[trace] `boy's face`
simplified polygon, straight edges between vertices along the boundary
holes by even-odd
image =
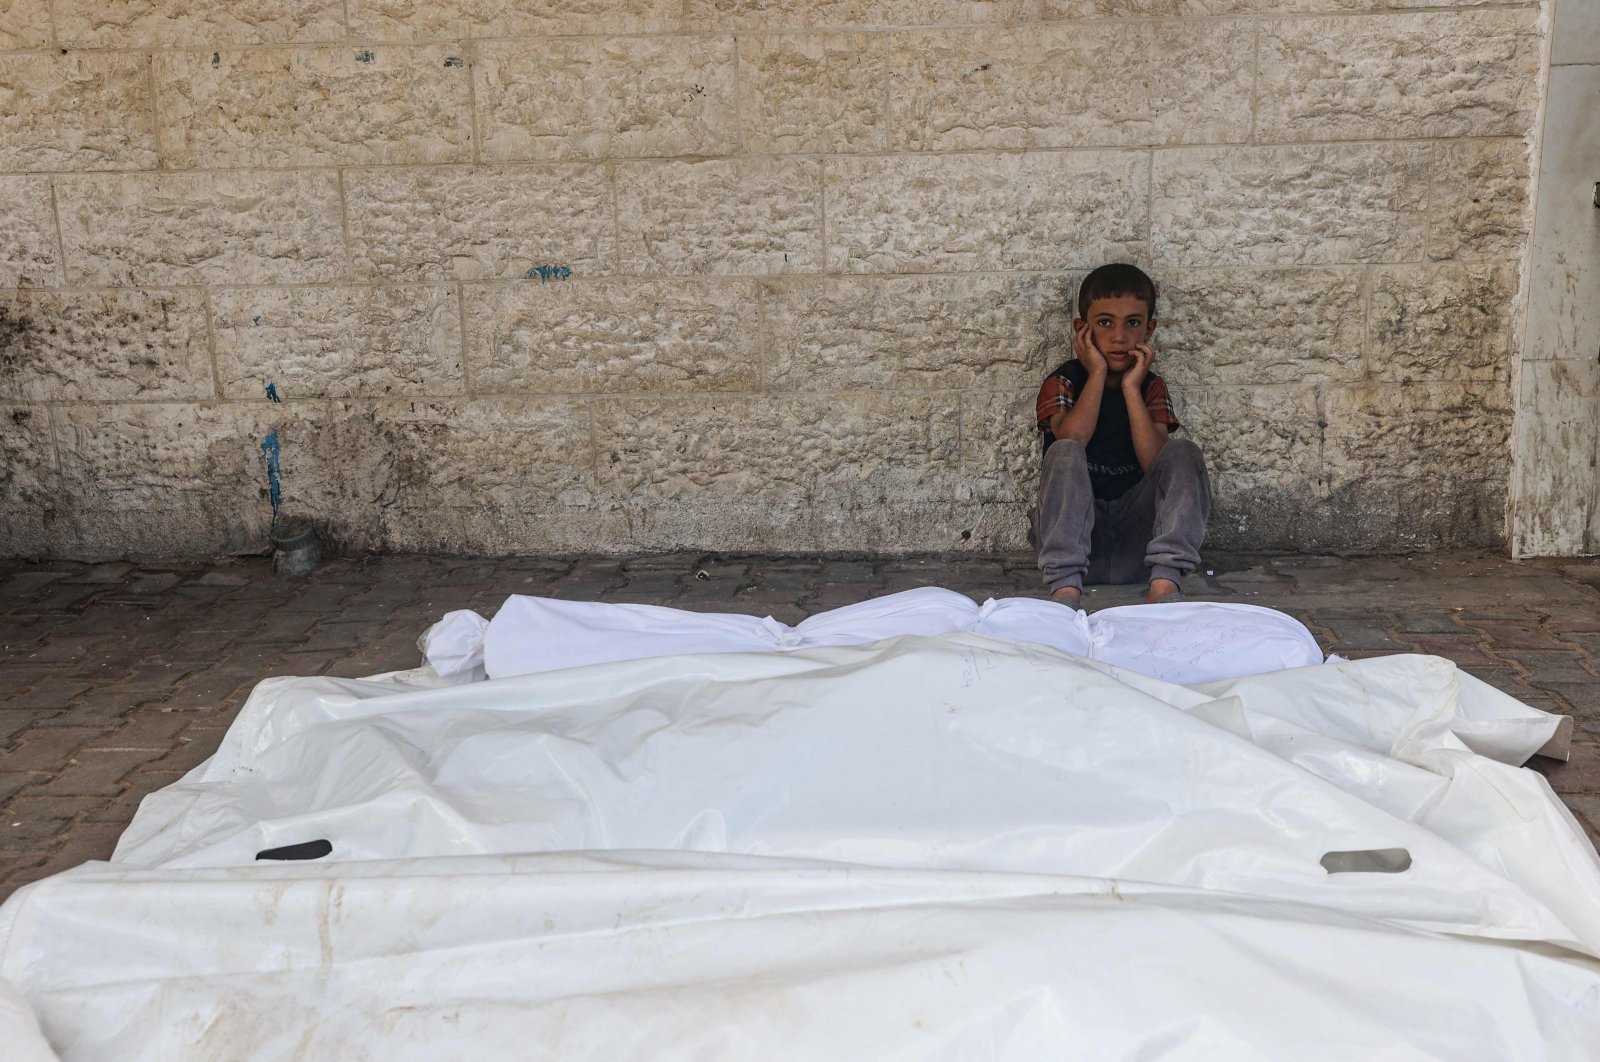
[[[1119,374],[1134,365],[1134,358],[1130,352],[1135,345],[1147,341],[1153,333],[1156,323],[1150,316],[1144,299],[1132,295],[1095,298],[1090,304],[1086,320],[1095,346],[1105,357],[1109,372]]]

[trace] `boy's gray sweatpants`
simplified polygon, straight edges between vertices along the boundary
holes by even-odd
[[[1209,482],[1200,448],[1188,439],[1169,439],[1144,477],[1120,497],[1110,502],[1094,499],[1084,446],[1070,439],[1059,439],[1046,450],[1042,466],[1038,529],[1040,548],[1038,565],[1051,592],[1065,586],[1080,587],[1085,583],[1127,583],[1159,578],[1178,580],[1197,565],[1211,503]]]

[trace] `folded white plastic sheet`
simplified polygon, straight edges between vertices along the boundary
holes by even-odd
[[[419,645],[439,675],[500,678],[583,665],[683,654],[776,651],[863,644],[895,636],[970,632],[1035,643],[1183,684],[1318,664],[1324,659],[1314,637],[1296,620],[1275,610],[1240,604],[1195,603],[1109,608],[1090,614],[1053,602],[1027,598],[990,599],[980,606],[962,594],[927,586],[823,612],[792,627],[770,617],[692,612],[658,606],[576,601],[516,595],[509,597],[490,622],[470,610],[451,613],[427,632]]]
[[[1320,665],[1185,686],[1024,640],[958,633],[781,652],[648,657],[426,690],[395,682],[275,678],[259,685],[213,760],[144,803],[110,864],[90,864],[20,891],[0,912],[0,975],[19,986],[61,1058],[1037,1058],[1593,1058],[1600,1048],[1600,861],[1540,776],[1517,767],[1559,724],[1431,657],[1403,657]],[[1328,853],[1404,850],[1410,866],[1399,873],[1329,873]],[[259,864],[258,850],[317,839],[334,853],[318,863]]]

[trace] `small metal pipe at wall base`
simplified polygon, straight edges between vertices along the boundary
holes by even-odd
[[[322,558],[322,549],[314,527],[310,520],[297,517],[279,519],[268,535],[273,548],[272,566],[275,573],[281,576],[306,576],[317,567]]]

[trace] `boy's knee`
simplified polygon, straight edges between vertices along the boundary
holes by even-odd
[[[1046,466],[1061,463],[1081,464],[1087,467],[1087,457],[1085,447],[1074,439],[1058,439],[1046,449],[1043,460]]]
[[[1157,457],[1156,465],[1166,469],[1196,471],[1204,472],[1205,468],[1204,458],[1200,447],[1189,439],[1171,439],[1163,447]]]

